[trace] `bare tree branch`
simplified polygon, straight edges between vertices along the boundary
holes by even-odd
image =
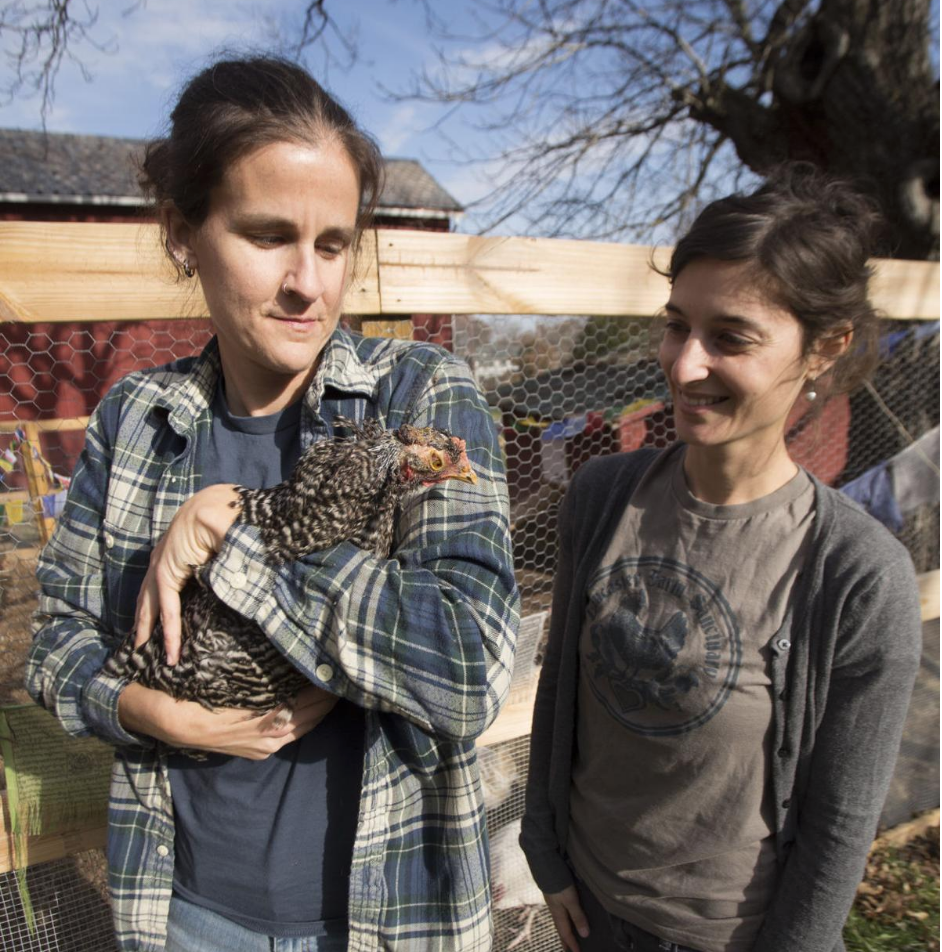
[[[744,167],[760,175],[783,161],[799,158],[813,161],[830,171],[863,181],[880,201],[892,226],[894,252],[907,257],[938,256],[938,173],[938,114],[937,67],[930,62],[929,0],[819,0],[477,0],[479,30],[472,38],[437,29],[438,60],[394,99],[454,106],[481,134],[463,156],[484,166],[491,188],[471,209],[482,231],[492,231],[519,217],[544,233],[650,239],[655,230],[683,221],[694,207],[727,185]]]
[[[354,65],[358,56],[358,46],[353,29],[349,31],[340,28],[327,9],[327,0],[308,0],[303,13],[300,31],[297,40],[286,45],[293,58],[301,59],[305,52],[316,45],[327,58],[326,66],[339,65],[343,69],[348,69]],[[344,57],[339,61],[334,54],[335,44],[339,45]]]
[[[100,52],[113,52],[114,41],[100,41],[93,35],[98,19],[98,8],[90,5],[87,0],[50,0],[40,3],[29,3],[22,0],[8,0],[0,8],[0,43],[12,76],[0,89],[0,97],[7,103],[21,95],[38,95],[41,101],[40,114],[44,128],[49,111],[54,101],[55,83],[64,61],[69,60],[77,65],[88,82],[91,78],[87,66],[76,54],[76,48],[86,44]],[[145,1],[139,0],[135,7]]]

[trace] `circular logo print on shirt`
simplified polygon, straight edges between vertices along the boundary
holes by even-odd
[[[637,734],[661,736],[680,734],[701,727],[723,707],[738,677],[742,656],[741,638],[735,616],[719,588],[694,569],[670,558],[623,558],[598,570],[590,582],[581,652],[591,689],[614,718]]]

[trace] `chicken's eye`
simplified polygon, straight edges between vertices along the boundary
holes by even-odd
[[[444,461],[440,453],[436,451],[430,454],[429,461],[430,468],[434,471],[438,471],[442,469],[444,465]]]

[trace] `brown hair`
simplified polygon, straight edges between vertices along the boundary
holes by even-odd
[[[378,147],[370,136],[358,128],[351,115],[302,68],[282,58],[260,57],[221,60],[203,70],[186,84],[171,114],[168,135],[147,144],[139,175],[140,186],[156,212],[174,206],[191,226],[199,227],[208,215],[211,190],[220,184],[227,169],[240,158],[265,145],[285,141],[316,144],[332,137],[344,147],[356,170],[360,191],[360,207],[357,219],[357,239],[372,217],[384,182],[384,164]]]
[[[829,392],[850,391],[867,377],[877,361],[878,317],[868,298],[869,260],[881,218],[872,202],[845,183],[826,176],[805,163],[793,163],[779,168],[755,193],[731,195],[707,205],[675,247],[666,274],[672,283],[693,260],[703,258],[754,263],[757,281],[771,300],[788,309],[802,325],[805,355],[813,352],[819,344],[853,330],[853,343],[826,375]]]

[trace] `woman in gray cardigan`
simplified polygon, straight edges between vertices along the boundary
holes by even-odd
[[[578,470],[559,517],[560,550],[550,641],[536,700],[522,844],[565,947],[573,952],[831,952],[843,949],[841,934],[890,781],[921,645],[918,598],[911,561],[905,549],[867,514],[793,463],[785,444],[786,419],[796,402],[818,400],[859,383],[874,350],[877,319],[867,299],[869,240],[876,218],[863,200],[844,186],[793,166],[749,196],[735,195],[709,205],[675,248],[667,275],[672,285],[658,357],[671,389],[679,443],[663,452],[647,451],[596,460]]]

